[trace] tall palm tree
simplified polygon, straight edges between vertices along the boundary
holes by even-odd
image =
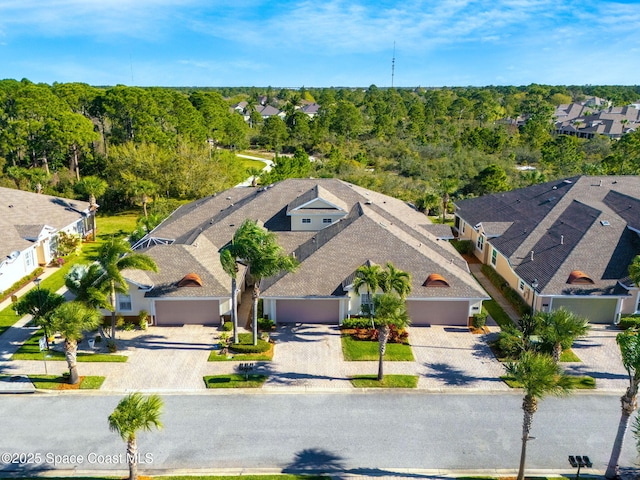
[[[160,420],[161,411],[163,407],[163,400],[157,395],[151,395],[145,398],[142,394],[135,392],[124,397],[118,404],[112,414],[108,417],[109,429],[119,434],[123,440],[127,442],[127,459],[129,467],[129,476],[130,480],[138,480],[138,452],[136,435],[139,430],[151,431],[152,427],[162,429],[162,424]]]
[[[65,357],[69,367],[69,384],[77,384],[79,380],[76,361],[77,357],[77,343],[82,337],[84,331],[90,331],[97,327],[102,317],[98,310],[86,306],[80,302],[76,301],[72,301],[63,304],[52,313],[52,326],[54,330],[59,332],[65,339],[64,347],[65,351]]]
[[[251,257],[252,255],[259,256],[259,246],[255,241],[262,233],[258,225],[250,220],[245,220],[235,233],[230,243],[223,247],[220,251],[220,261],[224,270],[231,278],[231,298],[233,333],[233,343],[238,343],[237,296],[237,276],[238,268],[237,261]]]
[[[95,176],[86,176],[77,184],[77,188],[81,193],[89,198],[90,208],[93,213],[92,221],[93,237],[95,239],[97,234],[96,227],[96,211],[98,207],[97,201],[97,197],[101,197],[106,191],[108,187],[108,183],[104,180]]]
[[[354,291],[358,293],[362,286],[366,286],[368,301],[366,304],[366,310],[373,325],[373,296],[380,286],[380,283],[382,270],[380,266],[367,261],[367,263],[357,268],[353,284]]]
[[[55,309],[64,303],[65,299],[63,296],[44,288],[37,287],[26,293],[13,307],[17,315],[22,316],[30,313],[35,323],[43,328],[46,340],[47,350],[49,349],[48,336],[53,333],[51,316]]]
[[[579,337],[586,335],[590,327],[586,318],[577,315],[563,307],[551,312],[539,312],[535,315],[539,317],[543,340],[553,345],[552,357],[556,363],[560,363],[560,358],[563,348],[570,348],[574,340]]]
[[[245,220],[239,229],[237,239],[234,235],[235,244],[239,244],[238,248],[242,250],[241,258],[248,263],[250,273],[254,283],[252,294],[252,318],[253,344],[257,346],[257,314],[261,280],[284,271],[289,272],[294,272],[299,263],[294,257],[286,255],[282,247],[278,244],[276,235],[262,227],[252,220]]]
[[[105,272],[97,262],[89,265],[79,264],[74,264],[65,276],[65,285],[70,292],[74,294],[76,300],[94,308],[103,308],[107,309],[111,306],[108,297],[108,284],[100,285],[99,281]]]
[[[144,254],[132,253],[130,246],[127,241],[119,238],[111,238],[101,245],[98,255],[97,262],[103,270],[102,275],[95,281],[94,286],[101,289],[103,285],[107,284],[109,289],[109,299],[111,314],[111,342],[115,343],[116,315],[116,293],[128,294],[128,285],[121,272],[127,269],[132,269],[158,272],[158,267],[152,258]]]
[[[561,368],[554,362],[552,357],[548,355],[530,351],[524,351],[517,362],[512,362],[505,365],[506,373],[512,377],[524,390],[524,396],[522,406],[524,413],[520,462],[517,480],[524,480],[526,457],[526,449],[532,424],[533,416],[537,410],[539,400],[548,394],[557,395],[568,394],[572,387],[568,376],[562,373]]]
[[[399,329],[405,328],[411,323],[407,312],[405,300],[396,293],[387,292],[380,295],[375,296],[373,301],[375,312],[375,322],[378,328],[379,354],[378,375],[377,377],[378,381],[382,381],[384,377],[383,364],[383,358],[386,351],[386,347],[390,332],[391,324]]]
[[[637,330],[627,330],[617,335],[616,340],[621,352],[622,360],[624,366],[627,371],[629,380],[629,385],[621,399],[621,416],[618,428],[607,469],[605,473],[605,478],[612,479],[618,477],[618,463],[621,452],[625,434],[627,429],[630,417],[637,408],[637,396],[640,383],[640,336]]]

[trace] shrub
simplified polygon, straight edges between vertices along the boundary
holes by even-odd
[[[139,312],[138,319],[138,324],[139,326],[142,330],[146,330],[148,325],[148,313],[146,310],[142,310]]]
[[[252,337],[252,333],[243,333],[239,335],[239,343],[235,343],[231,344],[230,348],[237,353],[263,353],[267,351],[271,348],[271,344],[258,338],[257,345],[253,345]]]
[[[371,326],[371,320],[367,317],[352,317],[350,318],[344,319],[342,323],[341,328],[345,329],[370,328]]]
[[[353,338],[357,340],[374,341],[378,341],[378,337],[379,333],[378,329],[374,329],[369,327],[370,328],[357,328],[352,335]],[[408,344],[408,332],[404,329],[399,329],[393,325],[391,325],[388,343],[397,343]]]
[[[264,331],[268,331],[272,330],[275,326],[275,322],[273,320],[266,318],[258,318],[257,321],[259,330]]]
[[[479,328],[483,328],[485,326],[488,313],[483,308],[482,312],[473,315],[473,319],[472,322],[473,327],[479,329]]]
[[[636,328],[640,327],[640,314],[633,314],[631,315],[626,315],[622,316],[620,321],[618,325],[619,328],[625,330],[631,328]]]
[[[229,321],[227,321],[223,323],[222,329],[224,332],[228,332],[233,330],[233,322]]]
[[[450,242],[460,254],[473,254],[475,246],[471,240],[454,240]]]
[[[500,357],[510,359],[518,359],[524,348],[524,343],[522,333],[514,327],[501,330],[497,340],[494,345],[499,350],[498,355]]]
[[[507,281],[491,267],[483,264],[481,268],[482,273],[487,277],[496,288],[498,288],[504,296],[518,312],[520,315],[529,314],[531,313],[531,307],[522,298],[517,291],[510,287]]]

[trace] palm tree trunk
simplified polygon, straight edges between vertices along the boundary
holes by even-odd
[[[65,339],[65,357],[68,364],[69,370],[69,383],[74,385],[79,382],[79,378],[77,370],[77,365],[76,361],[77,357],[77,342],[74,340]]]
[[[562,347],[560,343],[555,343],[553,349],[552,356],[555,363],[558,364],[560,361],[560,359],[562,351]]]
[[[389,337],[390,329],[388,325],[385,324],[380,326],[378,330],[379,344],[379,354],[378,377],[377,377],[378,381],[382,381],[384,377],[383,366],[384,356],[386,349],[386,345]]]
[[[628,388],[626,393],[621,398],[621,416],[611,455],[605,475],[606,479],[612,479],[618,477],[618,463],[621,452],[625,434],[627,429],[630,418],[637,406],[637,394],[633,394],[637,391],[637,387],[633,388],[633,386]]]
[[[259,283],[259,279],[256,279],[254,285],[252,296],[252,325],[253,345],[257,345],[257,319],[258,301],[260,293]]]
[[[116,301],[115,282],[111,280],[111,285],[110,300],[112,309],[111,316],[111,341],[115,343],[116,320]]]
[[[232,293],[231,298],[232,315],[233,333],[233,343],[238,343],[238,320],[237,316],[238,312],[237,305],[237,296],[236,292],[237,286],[237,282],[235,277],[232,277],[232,284],[231,289]]]
[[[517,480],[524,480],[526,457],[526,450],[534,414],[537,409],[537,398],[527,395],[524,398],[522,407],[524,412],[522,438],[521,455]]]
[[[130,480],[138,480],[138,469],[137,448],[137,444],[135,436],[129,438],[127,445],[127,458],[129,466],[129,476]]]

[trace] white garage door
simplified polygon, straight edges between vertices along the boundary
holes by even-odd
[[[177,300],[175,301],[163,300],[155,302],[156,321],[156,325],[162,326],[192,324],[209,325],[220,325],[219,300]]]
[[[327,324],[339,324],[339,300],[330,299],[324,300],[313,299],[315,300],[276,300],[276,323],[304,323]]]
[[[469,305],[468,301],[445,301],[439,300],[429,301],[407,300],[407,309],[413,325],[442,325],[467,326],[469,317]]]

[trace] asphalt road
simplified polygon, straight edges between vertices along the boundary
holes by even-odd
[[[238,394],[164,395],[163,430],[139,434],[138,443],[145,469],[158,472],[164,469],[275,469],[287,471],[314,471],[359,473],[440,470],[475,470],[516,469],[518,465],[522,419],[521,396],[512,394],[383,393],[278,394],[264,393]],[[0,399],[1,434],[0,439],[0,471],[40,469],[73,469],[87,472],[126,468],[125,444],[117,434],[109,431],[106,419],[122,396],[84,395],[2,395]],[[566,460],[569,454],[589,455],[597,470],[605,470],[620,416],[619,396],[580,394],[567,398],[544,398],[534,419],[527,464],[530,469],[571,471]],[[620,466],[633,467],[637,459],[633,435],[628,431]],[[17,463],[7,463],[7,453],[12,453]]]

